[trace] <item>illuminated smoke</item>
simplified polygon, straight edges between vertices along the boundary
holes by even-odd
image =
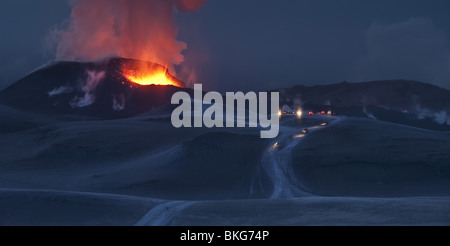
[[[205,0],[72,0],[70,4],[72,8],[71,18],[65,23],[63,27],[55,31],[52,36],[57,45],[56,50],[57,59],[62,60],[87,61],[93,61],[113,56],[143,60],[159,63],[170,68],[184,61],[184,56],[180,53],[187,48],[186,44],[176,40],[178,28],[173,15],[177,12],[195,11],[207,1]]]

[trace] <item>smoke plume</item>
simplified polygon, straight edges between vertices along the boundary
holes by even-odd
[[[176,40],[178,28],[173,15],[177,12],[195,11],[207,1],[205,0],[72,0],[70,4],[72,8],[71,18],[62,27],[54,32],[52,36],[57,45],[56,50],[57,60],[92,61],[114,56],[150,61],[169,67],[183,62],[184,58],[181,52],[187,48],[186,44]]]

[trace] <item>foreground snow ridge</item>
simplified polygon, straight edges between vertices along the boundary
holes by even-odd
[[[138,221],[134,226],[168,226],[176,216],[182,216],[183,211],[189,207],[195,204],[197,202],[179,201],[169,201],[156,206],[153,208]]]

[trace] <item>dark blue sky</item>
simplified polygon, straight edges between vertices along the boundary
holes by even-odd
[[[198,12],[178,15],[177,20],[180,27],[178,39],[187,43],[189,48],[185,52],[186,66],[197,71],[197,79],[205,85],[206,89],[227,90],[265,89],[291,86],[297,84],[319,84],[346,81],[363,81],[383,79],[413,79],[436,84],[450,89],[450,14],[450,2],[446,0],[365,0],[210,0]],[[46,38],[51,29],[70,15],[70,9],[64,0],[4,0],[0,9],[1,56],[0,67],[0,88],[7,86],[25,74],[53,58],[46,46]]]

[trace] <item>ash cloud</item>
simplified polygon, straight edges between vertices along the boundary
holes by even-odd
[[[70,19],[59,29],[54,31],[51,36],[56,45],[56,55],[58,60],[92,61],[114,56],[150,61],[159,63],[170,68],[183,62],[184,58],[181,52],[187,48],[186,44],[176,40],[178,28],[173,15],[177,12],[185,12],[194,11],[204,4],[207,0],[77,0],[70,2],[72,10]]]

